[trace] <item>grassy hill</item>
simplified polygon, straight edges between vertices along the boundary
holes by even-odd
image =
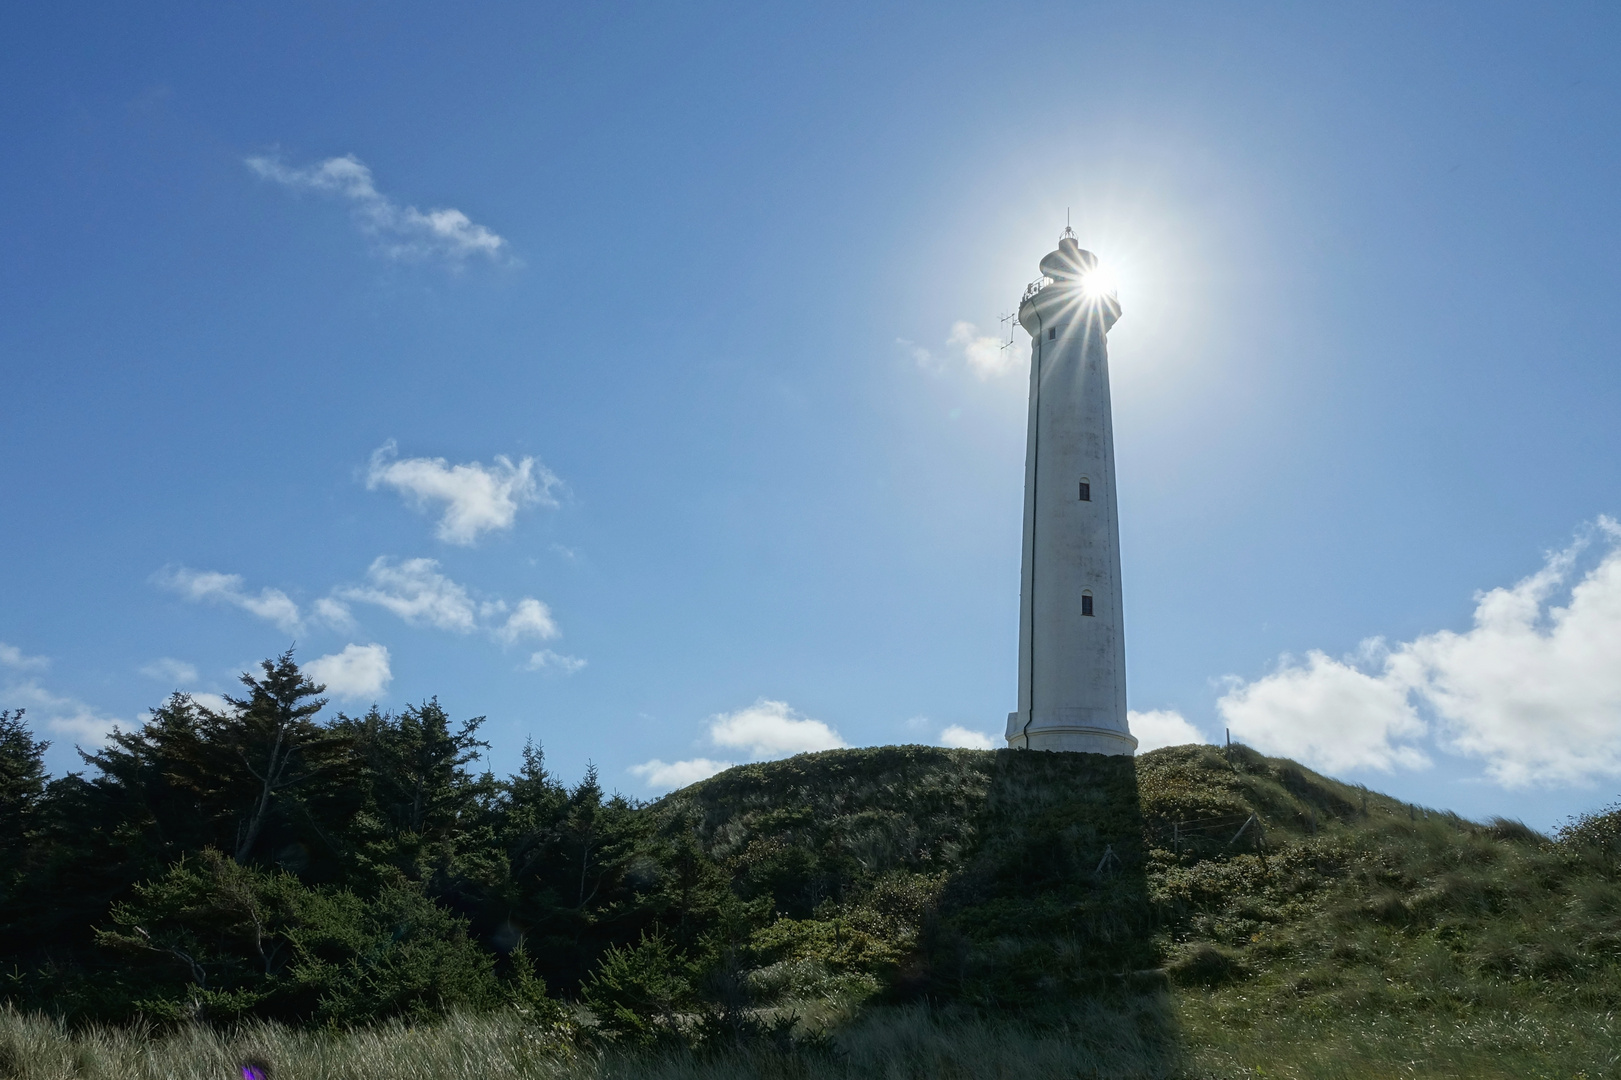
[[[697,832],[713,856],[742,867],[742,879],[770,892],[780,918],[755,936],[756,960],[803,973],[801,987],[785,972],[772,984],[805,996],[822,974],[868,976],[886,1001],[923,998],[1061,1030],[1078,1005],[1118,1011],[1117,1043],[1094,1049],[1153,1072],[1173,1061],[1211,1075],[1304,1075],[1603,1076],[1621,1069],[1621,900],[1614,817],[1593,819],[1561,844],[1508,821],[1484,825],[1395,801],[1242,748],[1187,746],[1125,759],[1072,754],[987,753],[910,747],[841,751],[734,769],[662,801],[656,812]],[[830,882],[864,883],[843,897],[826,895]]]
[[[73,1038],[44,1020],[0,1014],[0,1076],[210,1075],[249,1052],[283,1064],[287,1076],[772,1076],[1597,1077],[1621,1074],[1621,814],[1593,815],[1551,840],[1513,822],[1478,823],[1395,801],[1242,748],[1175,747],[1132,758],[912,747],[836,751],[735,768],[634,811],[635,827],[618,840],[623,899],[601,921],[638,928],[605,953],[566,1011],[495,1014],[348,1033],[257,1026],[224,1033],[185,1031],[154,1043],[109,1029]]]

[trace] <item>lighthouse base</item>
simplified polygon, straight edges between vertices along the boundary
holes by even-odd
[[[1078,752],[1120,756],[1133,756],[1139,741],[1128,732],[1106,727],[1045,723],[1039,721],[1026,727],[1020,713],[1009,713],[1007,741],[1010,748],[1065,752]]]

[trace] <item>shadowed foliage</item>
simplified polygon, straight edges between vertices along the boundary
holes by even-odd
[[[321,1051],[339,1075],[374,1075],[348,1045],[448,1061],[476,1043],[494,1075],[1003,1075],[1602,1076],[1621,1068],[1621,811],[1579,817],[1550,838],[1511,820],[1480,823],[1389,799],[1243,747],[1176,746],[1132,758],[909,746],[833,751],[738,767],[648,804],[607,792],[593,769],[571,786],[549,772],[539,747],[528,746],[515,776],[478,772],[480,719],[456,720],[435,699],[397,711],[322,719],[315,688],[286,655],[267,662],[229,712],[215,713],[178,694],[85,761],[92,772],[47,780],[38,742],[17,714],[0,715],[0,996],[68,1023],[156,1024],[212,1055],[215,1036],[184,1036],[193,1022],[368,1027]],[[0,1025],[0,1065],[19,1075],[60,1075],[10,1063],[96,1057],[92,1046],[17,1013]],[[262,1043],[283,1061],[316,1052],[286,1028],[262,1028]],[[397,1019],[443,1031],[444,1048],[390,1022]]]

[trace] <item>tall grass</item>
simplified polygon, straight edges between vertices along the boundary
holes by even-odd
[[[1616,1016],[1494,1009],[1425,1017],[1372,1013],[1278,1014],[1248,991],[1178,991],[1169,1002],[1143,998],[1137,1010],[1172,1008],[1185,1040],[1181,1050],[1133,1034],[1142,1030],[1129,1008],[1083,1007],[1066,1023],[1044,1029],[916,1007],[877,1010],[825,1041],[785,1051],[765,1045],[704,1053],[687,1050],[637,1053],[570,1048],[511,1015],[451,1018],[420,1028],[397,1023],[356,1031],[299,1030],[257,1022],[232,1031],[190,1026],[160,1033],[131,1028],[92,1028],[73,1033],[45,1018],[0,1011],[0,1075],[10,1080],[220,1080],[238,1077],[243,1061],[264,1062],[273,1080],[939,1080],[946,1078],[1033,1080],[1086,1077],[1233,1080],[1267,1077],[1294,1080],[1389,1080],[1395,1076],[1463,1080],[1594,1080],[1621,1072],[1621,1025]]]
[[[953,1014],[937,1014],[922,1006],[880,1010],[830,1038],[786,1049],[763,1045],[708,1051],[619,1052],[612,1049],[575,1049],[546,1036],[515,1016],[453,1017],[423,1028],[396,1023],[347,1032],[298,1030],[260,1022],[229,1031],[196,1026],[159,1033],[131,1028],[91,1028],[75,1033],[45,1018],[0,1011],[0,1075],[17,1080],[219,1080],[238,1076],[243,1061],[265,1062],[272,1080],[759,1080],[834,1080],[871,1076],[895,1080],[936,1080],[953,1077],[1041,1080],[1081,1077],[1170,1077],[1176,1063],[1163,1047],[1141,1036],[1140,1011],[1161,1009],[1164,1004],[1146,999],[1125,1006],[1080,1008],[1069,1023],[1045,1030]]]

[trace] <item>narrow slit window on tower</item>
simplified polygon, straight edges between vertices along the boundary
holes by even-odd
[[[1094,602],[1092,593],[1089,591],[1083,591],[1081,598],[1081,614],[1084,616],[1094,616]]]
[[[1091,501],[1089,479],[1083,477],[1079,483],[1079,501]]]
[[[1056,327],[1049,328],[1048,337],[1049,340],[1056,340]]]

